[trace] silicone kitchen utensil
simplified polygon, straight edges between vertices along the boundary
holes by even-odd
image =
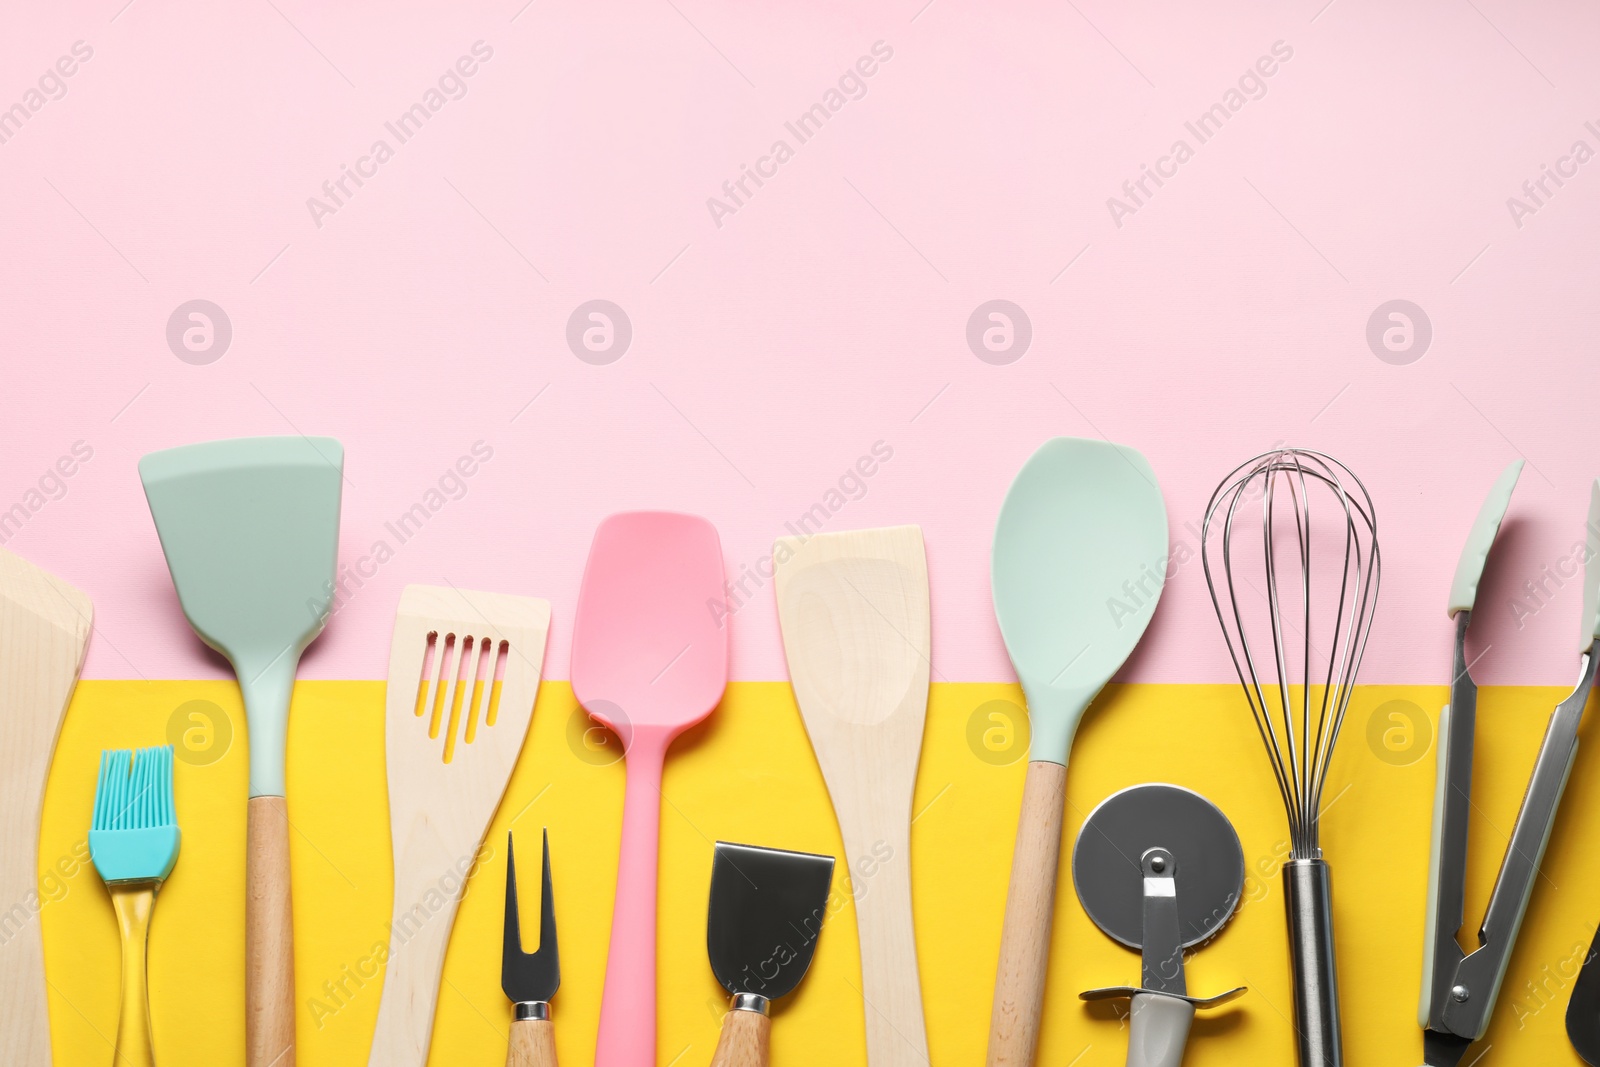
[[[0,1062],[17,1067],[51,1067],[51,1054],[39,913],[39,840],[44,788],[61,723],[82,666],[91,628],[92,604],[84,593],[8,551],[0,548],[0,900],[7,902],[6,937],[0,968]]]
[[[834,857],[721,842],[715,843],[707,927],[707,949],[715,977],[732,998],[710,1067],[767,1067],[769,1062],[770,1002],[791,993],[808,971],[825,917],[835,861]]]
[[[1067,754],[1081,715],[1135,647],[1153,614],[1164,583],[1168,555],[1166,510],[1153,470],[1142,455],[1128,446],[1066,437],[1049,440],[1025,463],[1009,490],[999,516],[992,549],[991,576],[995,615],[1027,701],[1031,742],[997,971],[987,1059],[989,1067],[1026,1067],[1034,1062],[1045,982],[1060,849]]]
[[[1441,711],[1423,974],[1419,1021],[1424,1028],[1424,1058],[1429,1067],[1455,1067],[1487,1029],[1576,754],[1579,727],[1597,672],[1596,638],[1600,631],[1600,479],[1592,486],[1587,528],[1580,634],[1580,672],[1577,686],[1553,711],[1478,932],[1478,946],[1468,952],[1457,939],[1463,923],[1477,690],[1464,652],[1480,576],[1523,463],[1519,459],[1508,466],[1494,484],[1471,530],[1452,584],[1448,609],[1456,625],[1450,703]],[[1589,986],[1581,971],[1567,1018],[1568,1031],[1581,1053],[1580,1035],[1596,1031],[1592,1021],[1585,1028],[1579,997]]]
[[[1329,868],[1319,843],[1324,785],[1370,630],[1382,575],[1375,510],[1366,489],[1348,468],[1324,454],[1302,449],[1278,449],[1246,461],[1227,476],[1210,498],[1201,534],[1203,569],[1225,641],[1280,790],[1288,822],[1290,852],[1283,873],[1293,976],[1295,1034],[1301,1067],[1338,1067],[1343,1062]],[[1220,589],[1211,557],[1220,551]]]
[[[121,996],[114,1060],[115,1067],[155,1067],[147,987],[147,949],[149,925],[156,895],[176,863],[180,842],[173,795],[173,750],[171,745],[137,750],[103,751],[88,840],[91,858],[110,895],[118,923],[121,940]]]
[[[930,622],[928,575],[920,527],[903,526],[778,539],[774,547],[779,618],[794,692],[839,821],[849,868],[872,869],[870,892],[855,894],[866,1017],[868,1061],[874,1067],[925,1067],[928,1057],[913,924],[909,857],[913,791],[923,736],[929,682]]]
[[[145,455],[138,465],[144,488],[182,609],[198,636],[232,662],[242,691],[248,725],[250,772],[246,896],[246,1067],[293,1067],[295,1060],[293,945],[288,816],[284,787],[284,764],[289,706],[299,657],[327,622],[333,600],[343,465],[343,446],[329,438],[277,437],[239,439],[196,444]]]
[[[1572,1045],[1584,1062],[1592,1067],[1600,1066],[1600,962],[1600,932],[1596,933],[1574,985],[1565,1019],[1566,1030]]]
[[[1188,995],[1183,952],[1213,937],[1239,906],[1244,880],[1244,855],[1237,835],[1223,813],[1201,795],[1174,785],[1150,784],[1131,787],[1109,796],[1091,813],[1080,832],[1073,856],[1074,885],[1086,911],[1102,932],[1142,954],[1140,985],[1096,989],[1080,994],[1084,1000],[1130,999],[1128,1067],[1180,1067],[1194,1010],[1217,1006],[1244,994],[1244,986],[1205,999]]]
[[[610,516],[597,528],[582,580],[572,641],[571,682],[575,697],[595,720],[617,733],[624,746],[627,774],[618,878],[596,1050],[595,1067],[648,1067],[655,1063],[656,899],[662,769],[667,748],[681,732],[705,718],[720,701],[727,680],[728,658],[723,559],[716,529],[703,518],[664,512],[631,512]]]
[[[506,789],[529,726],[539,684],[549,622],[549,603],[543,599],[414,584],[403,589],[392,635],[386,691],[385,742],[394,874],[393,923],[370,1063],[372,1067],[423,1067],[427,1060],[445,953],[457,908],[470,872],[479,859],[488,825]]]
[[[509,1031],[507,1067],[558,1067],[549,1003],[560,983],[559,955],[550,865],[548,835],[545,830],[543,844],[539,948],[531,954],[522,949],[512,834],[507,833],[507,863],[502,963],[502,989],[514,1005],[515,1016]]]

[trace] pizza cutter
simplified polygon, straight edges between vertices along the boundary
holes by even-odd
[[[1233,914],[1241,898],[1245,864],[1239,838],[1222,811],[1198,793],[1170,784],[1145,784],[1124,789],[1103,800],[1086,821],[1074,848],[1073,875],[1079,899],[1095,924],[1111,938],[1142,953],[1140,985],[1095,989],[1080,994],[1084,1000],[1131,999],[1128,1067],[1180,1067],[1195,1009],[1216,1007],[1245,993],[1243,985],[1211,997],[1190,996],[1184,976],[1184,950],[1211,939]]]

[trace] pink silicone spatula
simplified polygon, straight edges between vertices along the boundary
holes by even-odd
[[[657,874],[662,769],[667,748],[676,736],[708,715],[722,698],[728,670],[728,634],[723,619],[724,566],[716,528],[700,517],[666,512],[631,512],[609,516],[597,529],[583,576],[572,640],[571,681],[575,696],[590,716],[615,732],[623,742],[627,773],[618,878],[595,1058],[595,1067],[653,1067],[656,1049],[655,1023]]]

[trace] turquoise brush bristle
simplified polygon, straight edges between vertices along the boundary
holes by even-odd
[[[170,874],[179,852],[180,834],[176,823],[173,784],[173,749],[171,745],[140,749],[103,751],[88,843],[93,863],[106,885],[163,880]]]

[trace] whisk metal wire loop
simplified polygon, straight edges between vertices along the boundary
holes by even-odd
[[[1293,858],[1320,858],[1319,824],[1323,787],[1369,635],[1381,572],[1374,507],[1363,483],[1343,464],[1322,452],[1291,448],[1266,451],[1230,471],[1209,500],[1202,528],[1202,563],[1210,595],[1234,665],[1268,755],[1286,808]],[[1312,495],[1326,486],[1344,515],[1344,542],[1337,609],[1317,709],[1313,712],[1313,657],[1318,654],[1312,640],[1313,594]],[[1234,570],[1235,525],[1257,490],[1262,500],[1261,539],[1278,706],[1276,715],[1268,699],[1274,678],[1263,676],[1262,648],[1252,649]],[[1280,481],[1286,486],[1298,557],[1300,605],[1299,704],[1297,717],[1292,689],[1296,682],[1285,632],[1286,614],[1279,585],[1295,576],[1281,574],[1275,539]],[[1227,587],[1228,612],[1224,611],[1211,561],[1211,529],[1221,510],[1222,578]]]

